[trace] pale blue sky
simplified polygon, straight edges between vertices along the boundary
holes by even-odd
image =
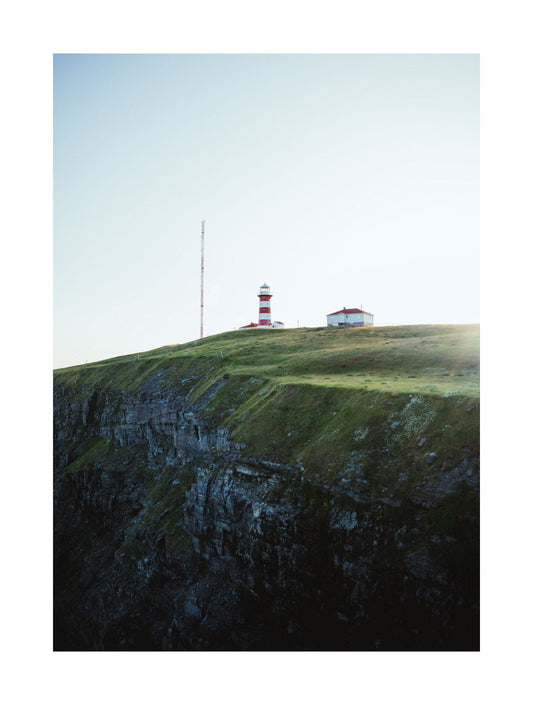
[[[273,288],[272,315],[287,326],[325,326],[326,314],[344,306],[361,306],[375,315],[376,324],[479,322],[479,58],[472,55],[145,55],[56,55],[54,62],[54,307],[55,367],[64,366],[191,340],[199,337],[200,223],[206,219],[205,335],[215,334],[257,320],[257,288],[265,281]]]

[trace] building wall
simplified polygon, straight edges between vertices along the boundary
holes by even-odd
[[[327,317],[327,326],[345,326],[352,327],[356,326],[373,325],[373,314],[361,313],[349,314],[339,313],[341,314],[329,315]]]

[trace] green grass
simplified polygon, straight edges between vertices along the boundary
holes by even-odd
[[[285,384],[305,383],[318,386],[420,393],[476,395],[479,389],[479,325],[424,325],[356,328],[346,329],[324,328],[275,329],[234,331],[179,345],[64,369],[56,371],[57,379],[71,386],[97,384],[133,391],[152,375],[162,370],[170,381],[184,380],[192,372],[216,378],[225,373],[231,375],[251,375]],[[189,380],[190,387],[194,387],[194,380]]]
[[[235,440],[243,445],[242,455],[259,455],[290,463],[302,463],[309,471],[333,478],[355,458],[369,483],[387,481],[388,458],[368,454],[369,449],[380,448],[403,456],[407,470],[413,478],[425,471],[428,451],[437,452],[441,466],[452,467],[468,451],[472,457],[479,454],[479,325],[425,325],[372,328],[256,329],[229,332],[184,344],[56,371],[54,381],[73,397],[87,398],[92,389],[176,393],[196,405],[196,411],[213,426],[226,426]],[[419,446],[420,438],[426,437],[425,445]]]
[[[149,492],[150,502],[145,513],[144,522],[147,527],[156,530],[165,529],[167,545],[170,549],[177,548],[189,540],[182,527],[183,507],[187,492],[196,476],[194,467],[190,467],[185,470],[167,466],[152,483]]]
[[[110,450],[110,441],[98,436],[93,436],[82,444],[77,450],[76,456],[66,469],[64,474],[71,474],[87,470],[93,467],[96,462],[101,461]]]

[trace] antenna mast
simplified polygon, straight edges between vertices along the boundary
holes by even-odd
[[[201,226],[201,287],[200,310],[200,338],[203,338],[203,324],[204,302],[204,247],[205,225],[205,221],[202,221]]]

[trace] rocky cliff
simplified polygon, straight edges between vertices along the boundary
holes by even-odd
[[[273,384],[272,379],[234,376],[212,358],[174,360],[167,355],[158,360],[109,363],[100,376],[89,366],[68,374],[56,373],[54,388],[54,580],[55,650],[473,650],[479,647],[479,485],[478,404],[472,395],[377,391],[373,389],[320,389],[308,384]],[[260,435],[257,418],[265,419]],[[349,444],[337,440],[349,433]]]

